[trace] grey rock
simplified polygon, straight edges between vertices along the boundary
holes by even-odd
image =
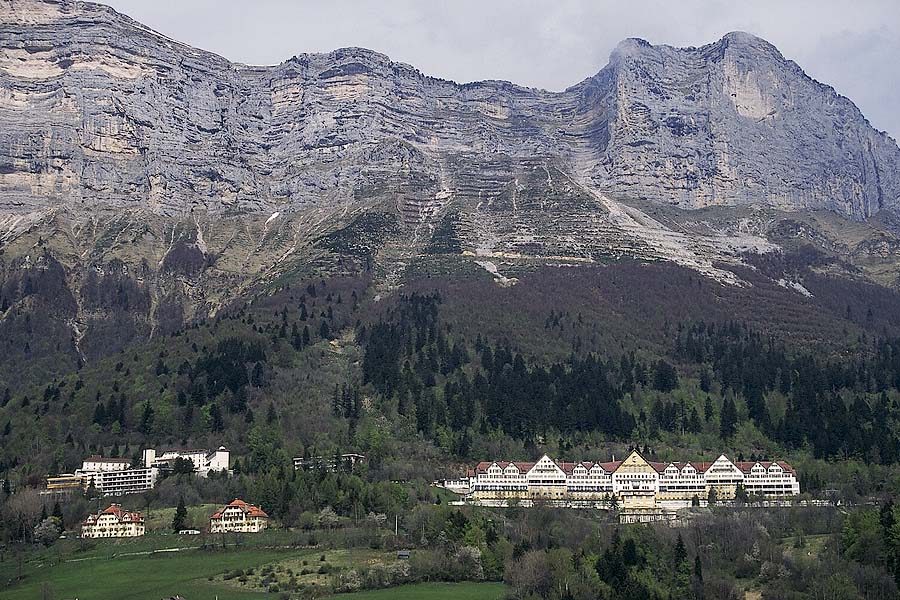
[[[725,204],[790,209],[828,209],[860,221],[900,205],[900,151],[890,137],[873,129],[850,101],[812,79],[765,41],[737,32],[701,48],[655,47],[641,40],[626,40],[614,51],[609,64],[596,75],[558,94],[490,80],[462,85],[433,78],[369,50],[349,47],[326,54],[303,54],[271,67],[248,67],[175,42],[102,5],[62,1],[4,0],[0,2],[0,211],[23,213],[58,205],[138,207],[166,215],[184,215],[198,209],[221,215],[300,210],[312,206],[337,206],[391,196],[406,221],[436,223],[451,203],[459,206],[471,225],[475,206],[508,214],[519,209],[516,189],[533,198],[563,194],[567,198],[550,217],[578,221],[607,212],[580,185],[622,198],[644,199],[691,209]],[[525,190],[520,175],[543,170],[549,183]],[[566,191],[553,188],[552,169],[571,180]],[[511,229],[507,218],[498,226]]]

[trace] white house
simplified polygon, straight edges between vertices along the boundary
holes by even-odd
[[[90,514],[82,523],[81,538],[114,538],[143,536],[145,532],[144,517],[140,512],[123,510],[119,504],[113,504],[98,514]]]
[[[259,532],[268,527],[268,516],[261,508],[247,503],[240,499],[236,499],[210,517],[210,533],[225,533],[230,532],[253,533]]]
[[[155,449],[150,448],[143,450],[143,463],[146,468],[154,467],[163,470],[172,469],[175,461],[179,458],[189,460],[193,463],[195,472],[201,477],[208,477],[210,472],[229,472],[230,453],[223,445],[216,450],[198,449],[174,449],[164,451],[158,455]]]

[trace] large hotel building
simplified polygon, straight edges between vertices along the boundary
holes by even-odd
[[[796,471],[784,461],[733,462],[723,454],[712,462],[649,462],[635,450],[624,460],[608,462],[559,462],[545,455],[536,462],[482,462],[462,480],[445,482],[446,487],[463,495],[469,500],[486,504],[504,504],[510,501],[545,501],[557,504],[584,505],[602,505],[613,501],[623,508],[651,508],[662,505],[678,506],[692,502],[695,498],[705,504],[711,490],[715,490],[716,498],[724,500],[734,499],[740,484],[750,496],[778,499],[799,495],[800,489]]]

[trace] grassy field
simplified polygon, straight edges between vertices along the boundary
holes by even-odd
[[[317,588],[330,592],[329,584],[333,574],[352,568],[369,567],[376,565],[385,565],[398,562],[395,551],[374,550],[366,548],[351,548],[330,550],[313,549],[303,550],[286,559],[267,565],[250,573],[246,568],[239,572],[230,572],[216,577],[215,581],[244,590],[253,591],[267,591],[274,589],[285,591],[295,590],[298,586],[305,588]]]
[[[232,539],[228,548],[212,547],[200,548],[204,540],[199,536],[149,535],[142,538],[98,541],[83,546],[79,540],[62,540],[49,549],[29,552],[21,564],[22,580],[8,587],[20,572],[19,559],[7,552],[0,563],[0,599],[12,600],[48,597],[56,599],[87,598],[146,599],[179,594],[192,599],[217,597],[221,600],[266,597],[257,591],[236,589],[215,580],[216,576],[228,570],[258,566],[287,559],[312,550],[288,549],[282,545],[290,540],[279,532],[267,532],[260,536],[244,536],[241,547],[235,547]]]
[[[0,597],[4,600],[29,600],[37,598],[142,600],[166,597],[179,594],[191,600],[237,600],[278,597],[266,591],[269,583],[282,584],[288,579],[327,591],[328,577],[318,571],[325,564],[329,573],[355,567],[396,562],[395,552],[364,548],[334,549],[290,547],[295,535],[284,531],[267,531],[260,535],[245,535],[237,547],[231,539],[227,548],[215,545],[217,540],[207,536],[184,536],[151,534],[142,538],[98,541],[86,543],[76,539],[61,540],[49,549],[30,550],[21,559],[10,551],[0,555]],[[422,584],[337,596],[351,600],[365,600],[369,598],[493,600],[502,596],[503,585],[491,583],[463,583],[459,584]],[[234,576],[236,572],[249,573],[242,581]]]
[[[221,507],[220,505],[210,504],[199,504],[201,505],[187,507],[188,514],[186,520],[185,529],[192,529],[204,530],[208,527],[209,521],[209,517]],[[169,508],[155,508],[147,515],[146,522],[147,532],[164,531],[170,531],[175,511],[175,507]]]
[[[264,597],[264,594],[237,590],[207,580],[226,569],[258,565],[285,558],[289,551],[244,548],[225,551],[191,550],[161,554],[86,559],[52,565],[32,564],[24,571],[25,580],[12,588],[0,590],[0,596],[7,600],[42,598],[46,591],[51,598],[108,598],[141,600],[179,594],[189,598],[202,598],[218,596],[221,600]],[[1,572],[5,581],[15,568],[15,564],[5,564]]]
[[[479,583],[469,582],[462,583],[427,583],[410,585],[384,589],[367,591],[331,596],[329,600],[497,600],[503,597],[505,587],[502,583],[488,582]]]

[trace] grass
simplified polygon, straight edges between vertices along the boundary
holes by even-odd
[[[216,578],[227,585],[249,590],[263,591],[273,584],[280,590],[292,590],[291,583],[304,587],[316,586],[321,589],[327,587],[335,573],[354,567],[380,565],[397,562],[395,551],[374,550],[367,548],[352,548],[350,549],[324,550],[318,549],[304,551],[289,558],[257,569],[252,573],[227,573]]]
[[[186,520],[185,529],[189,529],[193,528],[203,531],[208,527],[209,517],[217,510],[221,508],[221,505],[211,504],[199,504],[201,505],[187,507],[188,516]],[[148,532],[157,531],[170,531],[176,508],[172,507],[170,508],[155,508],[147,515],[146,526]],[[139,511],[141,507],[137,507]]]
[[[214,579],[227,570],[250,568],[295,557],[303,550],[284,548],[294,540],[287,532],[265,532],[259,535],[244,535],[239,547],[234,546],[235,539],[228,539],[229,547],[225,550],[215,546],[218,540],[203,536],[149,535],[142,538],[90,542],[83,549],[80,540],[70,539],[62,540],[49,549],[28,552],[21,568],[22,580],[7,588],[7,583],[13,581],[19,570],[18,559],[8,552],[0,563],[0,598],[11,600],[41,598],[46,590],[51,598],[90,598],[143,599],[180,594],[189,598],[217,597],[221,600],[265,597],[257,591],[236,589]],[[182,549],[176,552],[157,552],[162,549]],[[204,548],[196,548],[205,542],[209,545]]]
[[[802,536],[803,544],[800,548],[795,546],[798,537],[794,536],[784,538],[783,543],[786,552],[796,557],[804,556],[818,558],[827,548],[827,546],[832,537],[829,533],[820,535],[814,535]]]
[[[502,583],[492,582],[465,582],[461,583],[423,583],[383,589],[358,592],[328,597],[332,600],[498,600],[504,596],[505,587]]]
[[[97,541],[83,547],[79,540],[62,540],[49,549],[28,551],[21,566],[22,579],[12,584],[19,571],[19,561],[15,555],[7,552],[0,562],[0,598],[7,600],[22,600],[45,597],[61,599],[82,598],[115,598],[119,600],[135,600],[179,595],[193,599],[239,600],[274,597],[267,593],[261,579],[267,576],[272,583],[281,584],[284,578],[293,578],[305,587],[327,591],[328,577],[318,574],[319,567],[327,563],[329,573],[360,565],[385,564],[396,561],[395,553],[361,548],[329,550],[305,548],[288,548],[282,545],[288,539],[274,531],[255,536],[247,535],[239,548],[231,545],[226,549],[209,545],[200,548],[204,538],[153,534],[141,538]],[[386,599],[425,599],[494,600],[502,596],[504,585],[497,583],[427,583],[336,596],[347,600]],[[251,570],[253,574],[243,584],[233,577],[226,580],[224,574]]]
[[[264,594],[239,590],[215,584],[206,579],[228,569],[258,565],[284,558],[288,550],[245,549],[224,551],[192,550],[162,555],[128,556],[60,563],[52,566],[40,565],[29,565],[24,582],[3,591],[0,595],[7,600],[24,600],[42,597],[47,590],[53,598],[108,598],[141,600],[178,594],[191,598],[218,596],[221,600],[244,598],[264,597]],[[10,575],[11,569],[3,566],[4,580]]]

